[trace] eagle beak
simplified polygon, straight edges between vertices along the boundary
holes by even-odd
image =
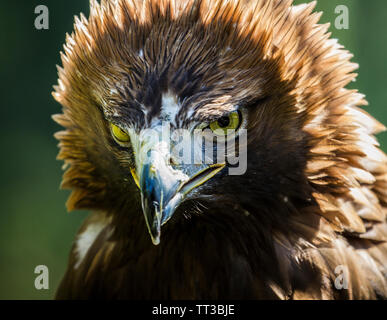
[[[160,152],[152,150],[148,155],[148,161],[140,169],[139,185],[141,192],[142,207],[146,222],[153,244],[157,246],[160,242],[161,226],[167,222],[188,193],[214,176],[226,166],[223,164],[192,166],[188,171],[189,175],[170,164],[165,157]]]

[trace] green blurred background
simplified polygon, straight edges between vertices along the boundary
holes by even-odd
[[[0,110],[1,114],[0,139],[1,152],[0,165],[0,272],[0,299],[51,299],[66,268],[68,254],[76,232],[87,213],[81,212],[67,213],[64,205],[69,191],[59,191],[59,184],[62,176],[61,163],[55,160],[58,149],[53,133],[61,128],[51,120],[51,115],[60,112],[60,106],[51,98],[52,85],[56,84],[57,77],[55,65],[60,63],[59,54],[65,39],[65,32],[72,32],[73,16],[82,12],[88,15],[88,0],[17,1],[3,0],[0,5]],[[367,110],[382,122],[387,124],[387,0],[319,0],[317,9],[324,12],[322,22],[331,22],[331,33],[355,55],[354,61],[360,64],[358,81],[349,85],[366,94],[370,105]],[[36,265],[47,265],[50,272],[50,290],[36,290],[34,286],[35,275],[34,270]],[[38,4],[46,4],[49,9],[49,30],[36,30],[34,26],[35,17],[34,10]],[[335,10],[337,5],[346,5],[349,9],[349,30],[335,30],[334,23],[336,17]],[[380,134],[379,139],[383,149],[387,152],[387,134]],[[301,3],[306,1],[295,1]]]

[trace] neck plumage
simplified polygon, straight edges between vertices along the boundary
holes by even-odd
[[[115,270],[119,270],[125,280],[122,285],[127,286],[128,296],[149,298],[149,294],[155,298],[173,298],[172,294],[180,298],[267,298],[276,298],[272,287],[282,287],[284,282],[280,270],[284,261],[289,264],[289,252],[278,245],[273,235],[274,230],[270,218],[265,217],[269,210],[264,214],[250,213],[246,210],[220,211],[216,214],[212,212],[195,213],[188,218],[177,216],[163,227],[160,245],[154,246],[147,231],[142,211],[133,209],[128,213],[115,213],[111,227],[114,231],[111,237],[115,245],[110,254],[109,266]],[[148,291],[151,287],[155,291]]]

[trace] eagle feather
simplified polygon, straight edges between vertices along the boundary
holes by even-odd
[[[387,159],[374,136],[386,128],[361,108],[367,104],[364,95],[345,87],[356,78],[357,64],[350,61],[353,56],[328,34],[329,25],[318,24],[321,14],[313,12],[316,2],[292,7],[292,0],[183,0],[129,0],[103,1],[90,0],[90,18],[81,15],[75,19],[74,32],[67,36],[61,59],[63,67],[58,67],[59,81],[52,96],[63,106],[63,113],[53,118],[66,129],[56,134],[60,149],[58,158],[67,164],[61,187],[73,189],[67,204],[68,209],[89,209],[97,212],[88,219],[80,231],[80,238],[90,224],[105,222],[81,261],[77,261],[77,243],[73,249],[67,273],[58,291],[58,298],[245,298],[300,299],[371,299],[387,297]],[[288,164],[266,172],[271,177],[251,176],[247,188],[257,189],[254,197],[248,200],[261,203],[249,206],[224,200],[234,210],[224,217],[201,213],[176,223],[167,231],[169,240],[157,248],[150,247],[145,240],[146,232],[134,183],[126,179],[121,185],[119,178],[125,175],[132,164],[125,159],[124,151],[112,148],[105,116],[133,117],[131,112],[169,86],[198,108],[191,110],[198,116],[216,117],[240,101],[261,105],[249,117],[249,142],[260,140],[271,150],[281,150],[281,146],[295,158],[284,159]],[[349,287],[345,290],[335,288],[337,266],[346,266]],[[265,193],[258,188],[259,177],[269,185],[276,178],[280,187]],[[270,160],[277,164],[281,159],[269,158],[263,165],[271,169]],[[236,218],[238,211],[249,212],[245,218]],[[148,79],[146,74],[157,73],[156,80]],[[152,80],[163,84],[153,88]],[[255,219],[251,225],[245,219]]]

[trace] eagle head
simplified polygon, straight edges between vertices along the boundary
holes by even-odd
[[[76,19],[75,33],[68,37],[62,56],[63,69],[59,68],[59,85],[55,89],[54,96],[64,107],[64,114],[54,118],[68,129],[56,135],[61,141],[60,159],[64,159],[70,166],[64,177],[63,186],[75,189],[68,202],[69,209],[80,208],[99,209],[119,203],[141,203],[146,223],[154,243],[158,245],[161,227],[174,215],[188,220],[191,215],[205,215],[221,220],[234,211],[244,215],[256,210],[254,203],[275,204],[286,201],[309,202],[304,171],[309,144],[308,135],[303,129],[308,119],[305,103],[298,94],[302,72],[291,74],[305,63],[306,55],[289,58],[291,48],[284,46],[289,40],[284,32],[282,42],[273,38],[275,32],[284,30],[265,30],[266,20],[265,14],[276,15],[284,21],[292,12],[284,13],[285,3],[277,6],[271,1],[259,1],[254,5],[245,5],[237,1],[183,1],[178,4],[173,1],[119,1],[117,6],[109,2],[99,5],[92,0],[90,19]],[[281,20],[274,27],[280,28]]]
[[[106,213],[119,237],[132,237],[137,243],[144,243],[147,228],[154,244],[159,244],[161,230],[166,243],[189,243],[190,236],[231,243],[247,256],[257,251],[266,252],[274,248],[273,239],[282,245],[289,242],[301,248],[307,242],[311,246],[326,242],[335,232],[366,233],[366,225],[362,219],[382,219],[384,213],[377,197],[383,195],[386,204],[386,179],[380,178],[386,165],[386,157],[378,148],[373,135],[383,130],[383,126],[358,107],[366,104],[363,94],[345,88],[357,76],[353,72],[358,66],[350,61],[352,56],[327,33],[328,25],[318,25],[320,13],[313,13],[314,3],[292,7],[292,0],[225,0],[123,0],[98,2],[90,0],[90,18],[76,17],[73,34],[67,36],[62,56],[62,67],[58,67],[59,79],[53,95],[63,107],[63,114],[56,115],[55,120],[66,129],[56,134],[60,142],[59,159],[66,161],[62,187],[74,190],[67,203],[68,209],[89,209]]]

